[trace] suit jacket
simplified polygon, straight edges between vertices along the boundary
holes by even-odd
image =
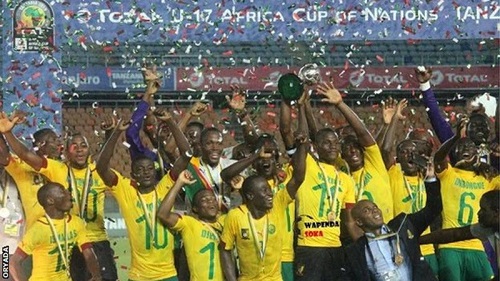
[[[423,231],[428,227],[441,212],[442,208],[442,204],[440,192],[440,184],[438,180],[434,182],[425,182],[425,186],[427,191],[427,199],[426,206],[421,210],[413,214],[407,214],[401,213],[398,215],[387,224],[391,230],[396,231],[401,227],[399,234],[403,248],[409,257],[412,270],[412,281],[430,281],[437,280],[428,264],[422,257],[418,240]],[[344,263],[342,268],[343,274],[340,280],[365,281],[373,280],[370,275],[368,268],[365,252],[368,241],[365,235],[353,243],[345,248]],[[407,216],[405,221],[404,216]]]

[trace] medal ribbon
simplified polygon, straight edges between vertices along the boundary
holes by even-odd
[[[63,251],[60,242],[58,235],[53,222],[51,218],[46,214],[45,215],[45,216],[48,222],[53,236],[54,236],[58,249],[60,255],[65,267],[65,270],[68,276],[70,276],[69,268],[68,264],[69,258],[68,239],[67,218],[65,217],[63,218],[64,222],[64,239],[65,251]]]
[[[141,195],[138,190],[137,193],[139,200],[141,204],[141,207],[144,213],[147,226],[153,239],[155,238],[156,228],[156,221],[157,201],[157,192],[155,188],[154,192],[153,205],[152,212],[149,212],[149,210],[142,195]]]
[[[268,229],[269,221],[268,216],[266,213],[265,218],[265,222],[263,230],[263,240],[261,245],[259,245],[259,239],[256,228],[254,220],[251,215],[249,210],[246,216],[248,216],[248,220],[252,234],[254,238],[254,244],[255,248],[258,253],[261,260],[262,261],[264,261],[267,244],[268,238]]]
[[[416,194],[416,198],[414,198],[411,186],[408,181],[406,177],[403,175],[403,179],[404,181],[405,187],[410,197],[412,206],[414,203],[416,208],[415,212],[420,210],[423,208],[422,203],[423,203],[421,199],[422,195],[424,191],[424,185],[421,181],[420,177],[418,178]]]
[[[87,167],[85,174],[84,183],[82,190],[82,196],[80,197],[78,196],[78,192],[74,174],[72,169],[68,164],[68,171],[70,182],[70,186],[72,197],[73,197],[77,207],[79,216],[83,218],[86,206],[87,206],[88,193],[89,193],[91,178],[92,178],[91,171],[90,167]]]
[[[369,240],[373,241],[385,239],[395,236],[396,236],[396,250],[393,257],[393,261],[399,266],[403,261],[403,259],[400,242],[400,238],[399,233],[403,225],[407,218],[407,214],[406,213],[397,231],[395,232],[369,238]],[[372,261],[374,261],[373,255],[370,248],[368,244],[366,245],[367,247]],[[393,251],[392,241],[389,241],[389,242],[391,246],[391,251]],[[397,260],[399,259],[400,261]]]
[[[328,195],[327,198],[331,212],[335,213],[335,217],[338,217],[337,206],[334,206],[337,200],[338,193],[339,175],[337,170],[335,168],[335,179],[334,184],[335,192],[331,190],[333,189],[328,186],[328,182],[325,171],[323,169],[318,161],[316,161],[316,163],[321,172],[323,176],[324,185],[326,189]]]
[[[364,192],[365,184],[365,170],[363,167],[362,170],[359,182],[358,183],[358,187],[356,197],[356,202],[360,201],[362,196]]]

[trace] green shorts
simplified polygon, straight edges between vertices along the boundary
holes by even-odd
[[[293,266],[293,262],[282,262],[281,265],[281,273],[283,281],[294,281],[294,275]]]
[[[154,280],[157,281],[178,281],[178,280],[177,276],[172,276],[174,277],[171,277],[159,280]],[[129,281],[134,281],[130,279],[129,279]]]
[[[439,272],[439,267],[437,258],[435,254],[430,254],[424,256],[425,261],[428,263],[432,271],[436,277],[438,276]]]
[[[479,281],[490,280],[493,276],[492,269],[486,255],[483,251],[474,250],[458,249],[445,248],[439,250],[439,281]]]

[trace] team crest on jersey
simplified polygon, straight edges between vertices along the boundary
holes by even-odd
[[[247,240],[251,239],[249,237],[249,229],[243,228],[245,229],[241,229],[241,235],[242,239]]]
[[[414,236],[410,230],[408,228],[407,232],[408,236],[409,239],[413,239],[414,237]]]
[[[275,225],[271,224],[270,224],[268,228],[268,234],[274,234],[276,230],[276,229]]]

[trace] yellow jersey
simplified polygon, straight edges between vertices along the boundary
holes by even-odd
[[[355,183],[355,190],[356,202],[362,199],[366,199],[375,203],[382,212],[385,221],[389,221],[394,217],[393,208],[393,199],[391,194],[389,176],[387,171],[379,148],[377,144],[365,148],[364,153],[364,166],[360,169],[351,173]]]
[[[20,195],[25,216],[26,224],[26,229],[30,229],[33,225],[45,212],[43,208],[39,203],[37,199],[37,194],[38,190],[44,183],[45,179],[30,166],[18,158],[17,156],[11,155],[9,162],[5,169],[9,173],[16,184]]]
[[[345,173],[337,170],[335,166],[316,161],[309,153],[306,158],[306,173],[304,181],[298,190],[295,198],[296,204],[296,215],[298,219],[297,225],[299,232],[297,244],[300,246],[321,247],[340,247],[340,210],[346,208],[346,204],[355,205],[354,187],[354,183],[351,177]]]
[[[40,281],[71,280],[67,273],[65,264],[61,255],[55,238],[53,234],[49,223],[46,217],[41,216],[25,234],[18,246],[18,250],[27,255],[32,255],[33,259],[33,267],[32,274],[29,280]],[[70,257],[74,245],[78,245],[81,250],[92,246],[86,236],[84,222],[78,216],[67,215],[65,219],[52,219],[61,247],[62,251]],[[68,248],[66,249],[64,225],[64,220],[67,220],[67,236],[66,236]],[[68,258],[68,264],[70,259]]]
[[[225,215],[219,217],[215,223],[206,223],[188,215],[180,216],[177,223],[170,229],[181,234],[183,240],[190,273],[190,281],[204,281],[209,280],[220,281],[224,281],[220,260],[219,248],[218,247],[224,224]]]
[[[156,212],[162,201],[169,189],[173,186],[173,182],[168,174],[161,179],[157,184],[155,190],[146,194],[140,194],[137,189],[135,182],[115,172],[117,176],[117,184],[111,190],[119,206],[121,213],[125,220],[131,251],[131,263],[128,279],[140,281],[166,279],[177,275],[174,265],[173,254],[174,239],[168,229],[156,220]]]
[[[229,211],[226,218],[224,228],[221,239],[225,246],[225,250],[232,250],[235,245],[239,256],[240,274],[238,280],[242,281],[251,280],[260,280],[273,281],[282,280],[281,271],[281,263],[282,239],[283,233],[279,233],[283,228],[279,226],[285,223],[284,218],[285,210],[292,200],[285,188],[277,192],[273,199],[273,207],[264,217],[257,219],[253,219],[246,205],[244,204]]]
[[[295,218],[295,203],[296,202],[292,201],[285,210],[284,218],[286,223],[281,225],[277,227],[283,227],[281,231],[283,238],[282,262],[294,262],[294,254],[293,243],[294,235],[293,226]],[[271,187],[274,195],[280,190],[285,190],[287,184],[291,178],[292,174],[292,166],[287,165],[282,169],[286,173],[286,177],[284,181],[280,183],[277,183],[273,180],[268,180],[268,183]]]
[[[436,176],[441,180],[441,192],[443,200],[443,209],[442,213],[443,221],[443,229],[467,226],[478,222],[477,213],[480,208],[479,202],[482,195],[489,190],[491,186],[487,179],[482,176],[477,175],[473,172],[455,168],[448,164],[448,167]],[[484,250],[481,240],[475,239],[463,241],[439,245],[440,248],[453,248],[479,250]]]
[[[51,159],[46,159],[47,163],[44,168],[40,169],[40,173],[45,176],[50,180],[61,184],[66,188],[71,188],[73,179],[76,186],[76,193],[72,191],[73,208],[72,213],[76,215],[80,215],[80,205],[85,204],[84,212],[82,218],[86,221],[87,234],[92,242],[108,240],[105,228],[104,219],[104,212],[105,192],[107,188],[97,172],[94,163],[89,163],[87,168],[81,169],[72,168],[69,171],[69,166],[63,162]],[[88,184],[87,198],[86,202],[82,202],[83,189]]]
[[[405,176],[399,164],[395,164],[389,170],[390,182],[394,205],[394,214],[397,215],[401,213],[406,213],[411,214],[419,211],[425,207],[427,197],[425,188],[424,179],[420,176]],[[434,248],[432,244],[420,245],[422,255],[427,255],[434,254]],[[422,233],[426,234],[430,233],[430,226]]]
[[[497,176],[492,179],[491,178],[490,185],[490,190],[500,190],[500,175],[498,176]]]

